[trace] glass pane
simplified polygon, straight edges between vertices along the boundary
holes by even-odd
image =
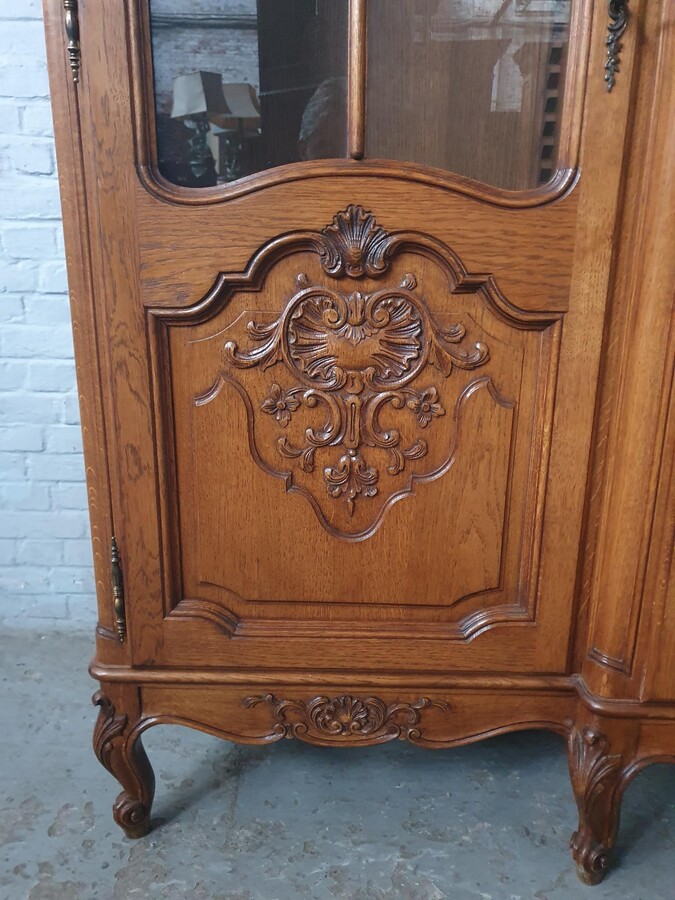
[[[555,171],[571,0],[368,0],[368,58],[366,156],[411,161],[443,169],[502,188],[525,189],[547,182]]]
[[[346,155],[347,0],[150,0],[159,171],[169,180],[182,186],[201,187],[231,181],[268,168],[303,159],[342,157]]]

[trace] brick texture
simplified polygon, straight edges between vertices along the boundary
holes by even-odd
[[[0,307],[0,623],[31,627],[91,625],[96,616],[85,487],[60,210],[40,0],[0,0]],[[257,43],[254,32],[202,32],[197,29],[162,29],[156,33],[157,92],[161,109],[170,109],[172,76],[179,73],[176,60],[184,59],[185,72],[199,68],[221,72],[226,81],[245,81],[258,86]],[[152,0],[157,12],[213,15],[223,10],[223,0]],[[255,14],[255,0],[229,0],[228,9],[234,13]],[[117,4],[122,0],[92,0]]]
[[[89,626],[96,617],[81,443],[57,180],[40,0],[0,4],[0,188],[3,202],[0,206],[0,622],[7,625],[36,628]]]

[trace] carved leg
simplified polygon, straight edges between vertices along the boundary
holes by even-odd
[[[139,721],[136,694],[127,687],[110,686],[112,698],[100,690],[93,695],[93,703],[100,708],[93,736],[93,746],[97,757],[103,766],[116,778],[123,788],[113,804],[113,818],[129,838],[139,838],[148,833],[150,826],[150,814],[154,793],[155,781],[154,774],[143,747],[136,727]]]
[[[625,776],[634,756],[636,731],[632,724],[616,722],[606,723],[615,734],[608,734],[603,723],[592,716],[589,721],[574,728],[569,736],[568,751],[571,780],[579,812],[579,825],[571,840],[571,847],[579,878],[586,884],[595,885],[602,881],[608,869],[609,851],[613,847],[618,829],[621,799],[626,785]]]

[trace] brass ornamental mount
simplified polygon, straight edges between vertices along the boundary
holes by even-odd
[[[65,15],[64,20],[66,34],[68,41],[68,49],[69,62],[72,73],[72,79],[75,84],[79,83],[81,49],[79,35],[78,0],[64,0],[63,5]]]
[[[607,55],[604,78],[609,92],[614,88],[616,74],[619,70],[620,54],[622,47],[621,39],[626,29],[629,15],[628,10],[628,0],[608,0],[608,6],[609,20],[606,39]]]

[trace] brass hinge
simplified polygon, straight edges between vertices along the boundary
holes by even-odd
[[[117,542],[113,534],[111,542],[111,577],[113,597],[113,604],[115,620],[115,628],[120,641],[124,642],[126,635],[126,623],[124,590],[122,569]]]
[[[79,30],[78,0],[63,0],[64,18],[65,29],[68,42],[68,53],[73,82],[77,84],[79,80],[81,50]]]

